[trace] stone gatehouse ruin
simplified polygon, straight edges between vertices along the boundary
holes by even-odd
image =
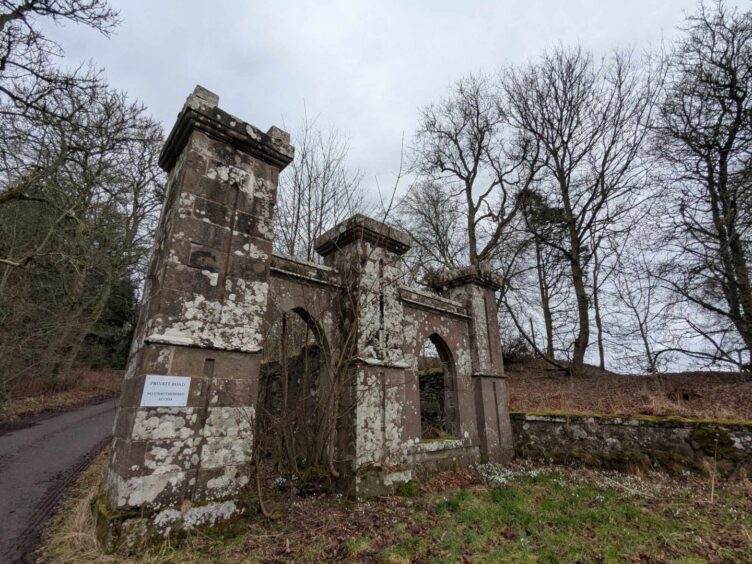
[[[512,443],[495,296],[499,284],[493,274],[481,268],[447,272],[433,280],[434,292],[402,286],[401,256],[411,247],[408,235],[366,216],[355,216],[331,229],[315,242],[324,264],[306,263],[272,254],[273,216],[279,172],[294,158],[288,134],[274,127],[265,133],[218,108],[218,97],[198,86],[183,108],[161,154],[160,164],[169,174],[166,196],[114,428],[113,450],[104,492],[97,504],[98,530],[107,547],[138,536],[167,535],[233,520],[247,511],[244,494],[252,482],[263,356],[268,329],[285,316],[295,314],[309,327],[317,343],[316,409],[336,412],[327,443],[339,492],[359,498],[384,494],[420,474],[458,462],[507,461],[512,457]],[[431,400],[441,404],[445,436],[436,440],[421,440],[421,392],[417,362],[427,339],[437,346],[444,380]],[[274,429],[263,429],[267,440],[275,440]]]

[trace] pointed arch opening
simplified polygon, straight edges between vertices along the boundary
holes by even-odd
[[[425,440],[454,437],[458,436],[456,384],[454,364],[450,350],[443,339],[435,333],[428,337],[422,346],[418,359],[418,380],[420,395],[420,408],[421,440]]]
[[[307,472],[321,463],[328,447],[329,436],[325,414],[330,393],[329,348],[323,330],[304,308],[297,307],[281,313],[267,330],[261,368],[260,388],[259,439],[263,443],[262,450],[276,461],[281,470],[304,477]]]

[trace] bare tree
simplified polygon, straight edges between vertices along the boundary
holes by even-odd
[[[665,364],[669,359],[665,354],[667,350],[673,348],[670,343],[671,300],[661,282],[660,266],[656,262],[656,256],[649,237],[643,237],[641,242],[634,242],[626,252],[618,255],[612,283],[609,287],[615,298],[614,310],[610,315],[610,322],[606,333],[615,340],[615,348],[626,351],[626,355],[620,360],[629,371],[645,371],[651,374],[657,373],[660,367],[659,360]]]
[[[0,114],[7,116],[24,116],[30,111],[44,114],[50,119],[69,119],[71,114],[61,113],[61,107],[48,103],[56,94],[69,92],[73,89],[80,90],[79,94],[98,86],[101,80],[98,74],[84,68],[69,72],[60,69],[54,62],[63,55],[61,46],[43,35],[38,20],[47,19],[58,23],[67,22],[88,26],[108,36],[118,23],[118,13],[111,8],[106,0],[0,0]]]
[[[281,176],[275,220],[277,237],[275,243],[279,251],[290,256],[310,261],[318,260],[313,245],[316,238],[328,229],[344,219],[356,213],[365,212],[367,207],[363,191],[360,185],[362,174],[357,170],[352,170],[347,167],[348,144],[337,130],[322,131],[317,124],[317,119],[309,119],[306,114],[305,121],[293,140],[296,148],[295,159]]]
[[[544,54],[539,62],[525,67],[509,69],[502,78],[503,88],[509,100],[510,118],[513,124],[540,144],[544,164],[538,189],[547,207],[560,213],[560,225],[566,235],[563,242],[548,236],[547,231],[537,230],[533,235],[544,244],[553,247],[566,258],[576,299],[578,329],[574,339],[571,369],[576,373],[581,371],[590,339],[590,298],[588,290],[588,269],[592,265],[593,249],[588,246],[593,233],[618,225],[621,220],[638,201],[646,179],[641,149],[649,126],[656,90],[652,74],[638,65],[628,53],[618,53],[596,65],[592,55],[579,48],[559,48]]]
[[[414,242],[414,246],[405,257],[405,262],[413,282],[420,282],[423,275],[441,269],[452,269],[462,265],[467,254],[467,245],[466,232],[463,228],[463,219],[462,203],[449,187],[432,181],[417,181],[397,206],[397,221],[400,227],[410,234]]]
[[[680,299],[687,301],[705,315],[688,314],[686,320],[712,349],[704,356],[711,361],[720,361],[748,367],[752,361],[752,285],[750,281],[750,230],[752,226],[751,184],[752,171],[752,11],[740,11],[718,1],[700,5],[697,13],[686,18],[685,36],[676,46],[670,57],[666,93],[660,112],[660,121],[656,130],[655,147],[666,169],[666,197],[670,205],[663,226],[667,235],[666,242],[671,258],[664,280]]]
[[[59,104],[64,112],[73,107],[81,108],[71,120],[49,119],[50,114],[31,111],[22,119],[5,120],[14,138],[25,140],[14,155],[18,166],[2,170],[1,180],[17,194],[0,204],[0,308],[0,369],[6,394],[9,383],[33,374],[58,386],[85,350],[82,343],[94,330],[113,296],[113,289],[130,287],[135,293],[161,200],[162,176],[156,161],[162,142],[162,128],[146,116],[143,106],[128,101],[126,95],[101,85],[97,90],[58,92],[47,104]],[[77,96],[85,96],[85,106]]]
[[[530,268],[534,271],[540,308],[545,332],[545,359],[555,360],[554,330],[555,302],[562,289],[565,272],[563,254],[554,246],[543,242],[555,240],[561,244],[565,237],[561,211],[548,205],[543,196],[533,187],[522,192],[520,196],[523,224],[522,228],[527,235],[529,251],[532,255]],[[534,324],[530,316],[531,331],[529,336],[522,335],[534,343],[536,340],[533,334]],[[521,332],[523,326],[519,324]]]
[[[443,100],[422,109],[413,152],[413,170],[436,185],[444,183],[451,191],[446,194],[451,195],[461,207],[464,218],[467,243],[467,261],[472,264],[489,261],[503,241],[503,236],[515,219],[518,211],[517,194],[532,183],[538,170],[538,144],[528,135],[522,135],[508,127],[504,101],[497,86],[486,75],[470,75],[456,82]],[[418,190],[426,191],[427,185],[419,185]]]

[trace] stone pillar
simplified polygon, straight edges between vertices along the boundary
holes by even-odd
[[[508,405],[508,392],[503,369],[502,352],[495,294],[500,289],[500,279],[485,265],[460,269],[443,274],[434,281],[435,288],[453,299],[464,303],[471,318],[470,329],[471,351],[477,421],[480,440],[481,454],[484,460],[496,462],[507,462],[513,458],[513,445]]]
[[[365,216],[355,215],[316,239],[315,248],[325,259],[326,264],[342,273],[345,288],[341,327],[343,343],[350,343],[345,353],[348,366],[345,400],[341,408],[346,416],[342,420],[340,448],[347,460],[341,469],[345,479],[342,488],[349,494],[360,498],[388,493],[396,483],[409,480],[411,475],[406,465],[406,435],[403,411],[405,402],[405,371],[408,367],[403,354],[403,315],[398,292],[401,278],[400,257],[410,248],[410,239],[406,234]]]
[[[157,232],[139,318],[130,354],[114,429],[113,450],[104,493],[97,502],[98,534],[106,549],[230,521],[244,512],[241,492],[249,481],[252,438],[272,245],[272,215],[279,173],[293,157],[288,134],[274,127],[265,133],[218,108],[218,96],[198,86],[183,107],[161,153],[159,165],[169,174],[164,205]]]

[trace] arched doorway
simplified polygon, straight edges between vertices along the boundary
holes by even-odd
[[[456,385],[454,365],[449,348],[441,337],[434,333],[428,337],[422,346],[418,359],[418,379],[420,398],[421,439],[425,440],[456,437],[458,432],[457,417]]]
[[[267,330],[260,374],[258,446],[266,456],[273,459],[279,470],[305,478],[309,470],[321,464],[332,439],[327,420],[324,416],[329,398],[329,350],[324,334],[318,324],[304,308],[295,308],[279,314]]]

